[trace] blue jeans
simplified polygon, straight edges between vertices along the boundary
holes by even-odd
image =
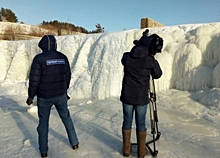
[[[146,120],[147,106],[149,105],[131,105],[123,103],[122,102],[123,110],[123,124],[122,128],[126,130],[131,129],[132,125],[133,118],[133,114],[135,111],[135,116],[136,130],[138,131],[142,131],[146,130]]]
[[[64,125],[66,129],[69,140],[69,141],[72,146],[77,144],[78,143],[78,139],[75,130],[69,111],[67,107],[67,100],[66,93],[65,95],[59,96],[58,97],[43,99],[45,98],[37,98],[38,114],[39,120],[39,124],[37,128],[38,135],[39,149],[41,153],[46,153],[48,150],[48,138],[49,120],[50,112],[51,108],[53,105],[55,106]]]

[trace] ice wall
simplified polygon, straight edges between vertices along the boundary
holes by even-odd
[[[155,57],[159,62],[163,71],[163,75],[160,79],[155,81],[157,91],[165,90],[173,88],[181,90],[198,90],[204,87],[220,87],[220,54],[219,50],[220,40],[220,23],[214,23],[210,24],[204,24],[188,25],[153,28],[150,29],[150,33],[156,33],[164,39],[164,45],[163,52],[159,54]],[[133,40],[140,38],[144,29],[131,30],[112,33],[95,34],[87,35],[73,35],[56,37],[58,42],[58,50],[66,54],[70,62],[72,73],[71,85],[68,92],[72,98],[93,98],[102,99],[110,97],[118,97],[120,94],[123,75],[123,68],[121,64],[121,58],[124,52],[129,51],[133,46]],[[0,42],[0,87],[11,86],[12,92],[14,89],[19,93],[27,93],[28,74],[33,57],[37,54],[41,52],[37,45],[39,40],[15,41],[14,42],[4,41]]]

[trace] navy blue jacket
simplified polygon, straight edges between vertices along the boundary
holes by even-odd
[[[38,45],[42,50],[43,52],[35,56],[32,63],[29,77],[29,81],[28,96],[33,99],[36,94],[38,96],[36,97],[45,98],[50,98],[62,95],[66,93],[69,86],[70,81],[71,77],[71,73],[68,59],[65,55],[60,52],[59,53],[56,49],[56,40],[54,36],[50,35],[45,35],[40,41]]]
[[[124,66],[124,74],[120,99],[121,102],[132,105],[145,105],[149,103],[149,98],[148,93],[149,87],[150,75],[151,75],[153,79],[157,79],[161,77],[162,73],[162,71],[157,61],[153,56],[149,54],[148,49],[147,47],[140,45],[136,46],[134,46],[130,52],[124,53],[121,61],[123,66]]]

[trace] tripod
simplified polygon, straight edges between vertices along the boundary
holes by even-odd
[[[150,141],[145,143],[146,148],[148,149],[153,157],[156,157],[158,153],[158,150],[156,150],[156,141],[159,140],[161,134],[158,130],[158,118],[157,111],[156,100],[156,96],[154,80],[152,79],[151,78],[150,94],[149,92],[150,96],[150,102],[149,106],[150,112],[151,131],[151,133],[153,136],[153,140]],[[153,144],[153,151],[150,146],[149,146],[152,142]],[[131,143],[131,145],[137,145],[137,143]]]

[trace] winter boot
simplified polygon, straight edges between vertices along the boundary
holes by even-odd
[[[75,150],[79,148],[79,141],[77,144],[72,146],[72,149]]]
[[[42,153],[41,156],[41,158],[46,158],[48,156],[47,153]]]
[[[147,134],[146,130],[144,131],[136,131],[137,139],[137,152],[138,158],[144,158],[147,152],[146,145],[145,146],[146,140],[146,134]]]
[[[123,156],[128,157],[130,153],[131,147],[130,139],[131,137],[131,129],[128,130],[122,129],[123,143]]]

